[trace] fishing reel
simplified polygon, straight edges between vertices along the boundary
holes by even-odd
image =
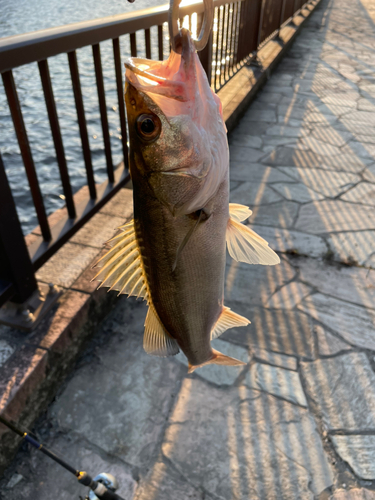
[[[117,480],[112,474],[106,473],[99,473],[94,479],[95,482],[102,484],[111,492],[115,492],[118,489],[119,485]],[[91,489],[84,499],[80,496],[80,500],[100,500],[98,496],[94,493]]]

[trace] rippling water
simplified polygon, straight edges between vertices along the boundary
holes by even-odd
[[[126,1],[103,0],[18,0],[0,0],[0,38],[51,27],[137,10],[166,3],[165,0],[136,0],[132,5]],[[14,76],[38,177],[48,215],[64,205],[62,189],[37,63],[14,69]],[[66,53],[48,60],[72,187],[75,192],[86,183],[86,177],[68,62]],[[0,83],[0,149],[14,197],[24,233],[28,233],[38,224],[25,172],[2,83]],[[106,168],[96,85],[91,46],[77,50],[80,75],[95,178],[97,184],[106,180]],[[101,42],[101,49],[107,108],[110,131],[113,162],[114,166],[122,160],[120,128],[114,66],[111,41]],[[123,62],[130,54],[129,36],[120,37],[121,54]],[[138,56],[145,56],[144,35],[141,31],[137,36]],[[152,57],[157,59],[157,28],[153,28],[151,32],[152,42]],[[163,47],[167,53],[167,40]]]

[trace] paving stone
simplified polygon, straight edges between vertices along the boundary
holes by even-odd
[[[361,307],[318,293],[304,299],[296,306],[299,310],[304,311],[309,314],[317,320],[338,333],[347,342],[358,347],[375,350],[375,311],[367,308]]]
[[[133,217],[133,192],[131,189],[123,188],[108,202],[104,206],[100,211],[100,213],[119,217],[128,220]]]
[[[347,462],[353,470],[356,475],[361,478],[367,480],[375,480],[375,435],[336,435],[330,437],[335,447],[337,452],[343,460]]]
[[[301,232],[288,229],[284,229],[273,227],[250,224],[251,228],[265,239],[273,250],[281,252],[286,252],[301,255],[307,255],[310,257],[322,257],[327,253],[328,247],[324,240],[320,236],[311,235]]]
[[[249,147],[245,147],[237,145],[232,145],[230,149],[230,157],[231,161],[250,161],[254,163],[261,159],[265,154],[263,151]]]
[[[322,200],[326,197],[324,195],[316,192],[311,189],[307,188],[304,184],[300,183],[290,183],[286,184],[282,183],[274,183],[271,188],[275,190],[286,199],[291,201],[295,201],[299,203],[305,203],[317,200]]]
[[[174,468],[167,465],[161,461],[158,461],[149,472],[145,478],[143,478],[137,491],[136,500],[174,500],[178,499],[197,500],[204,500],[204,493],[198,488],[196,488],[190,484],[189,478],[184,479],[183,475],[178,473]]]
[[[278,266],[250,266],[245,263],[239,263],[231,259],[226,266],[225,293],[225,303],[228,307],[229,302],[237,304],[239,303],[257,305],[262,305],[266,304],[268,300],[278,287],[282,286],[295,277],[296,273],[295,269],[287,262],[283,259]]]
[[[282,200],[282,197],[264,183],[243,182],[237,187],[231,190],[230,197],[230,201],[233,202],[243,204],[251,207],[255,205],[261,205],[273,203],[277,202]]]
[[[315,325],[314,330],[316,334],[318,346],[319,354],[325,356],[333,355],[343,351],[351,349],[351,346],[346,343],[339,338],[333,335],[320,325]]]
[[[328,197],[335,197],[342,193],[361,180],[358,175],[346,172],[338,172],[320,169],[312,169],[289,167],[280,167],[280,170],[289,176],[302,183],[308,188],[312,189],[316,192]],[[315,198],[311,197],[311,199],[319,199]]]
[[[2,339],[0,339],[0,367],[5,364],[8,358],[12,355],[15,350],[15,347],[13,347],[6,341]]]
[[[354,267],[341,266],[329,264],[323,261],[306,259],[299,259],[298,264],[300,271],[299,279],[304,282],[316,288],[322,293],[363,306],[375,309],[375,271]]]
[[[70,241],[76,243],[93,247],[102,248],[104,243],[114,236],[117,232],[117,228],[125,223],[125,219],[100,213],[98,213],[93,217],[72,237]]]
[[[314,234],[347,231],[356,231],[368,229],[375,230],[375,218],[373,215],[373,207],[352,204],[337,200],[327,200],[312,203],[302,206],[299,213],[295,228],[310,233]]]
[[[369,490],[362,488],[356,488],[349,490],[339,490],[335,491],[333,495],[329,497],[329,500],[375,500],[375,493]]]
[[[41,453],[22,452],[22,461],[16,468],[22,473],[16,475],[22,478],[14,484],[13,475],[13,484],[8,483],[6,494],[8,500],[28,499],[49,500],[55,498],[61,500],[79,499],[79,495],[84,496],[89,490],[78,483],[76,479],[59,465]],[[104,472],[114,475],[118,481],[119,487],[116,493],[126,500],[133,500],[137,487],[137,483],[133,477],[131,469],[121,461],[117,462],[110,457],[91,448],[84,440],[80,440],[70,435],[65,435],[49,441],[49,447],[60,456],[64,457],[71,464],[74,456],[74,463],[82,470],[86,470],[95,477],[99,473]]]
[[[231,161],[230,166],[230,180],[244,182],[260,183],[287,182],[292,182],[294,181],[274,167],[265,166],[259,163],[239,162]]]
[[[298,304],[313,291],[312,288],[307,286],[302,283],[295,281],[287,284],[280,289],[275,293],[272,296],[267,302],[267,306],[271,308],[281,309],[285,309],[289,310],[294,308]]]
[[[362,182],[346,193],[340,197],[340,199],[351,202],[356,203],[361,203],[367,205],[375,206],[375,184],[369,183],[364,183]]]
[[[251,223],[256,224],[284,228],[291,228],[296,220],[300,205],[295,202],[289,202],[284,200],[284,201],[252,208],[253,213],[250,219]]]
[[[261,138],[257,136],[251,135],[242,135],[234,136],[232,135],[230,139],[230,148],[235,145],[245,147],[253,148],[258,149],[262,147],[263,142]]]
[[[373,166],[369,166],[365,171],[364,169],[363,175],[364,179],[372,183],[374,183],[375,181],[375,165],[371,165]]]
[[[319,128],[314,128],[311,132],[311,136],[319,140],[334,146],[340,147],[347,143],[353,136],[353,134],[349,132],[339,131],[336,131],[333,127],[328,130],[326,130]],[[322,100],[324,101],[324,97]],[[328,97],[331,98],[332,96]]]
[[[294,166],[304,168],[312,169],[316,168],[320,169],[341,171],[357,173],[363,170],[366,166],[363,159],[359,159],[350,155],[325,156],[309,151],[298,150],[291,147],[283,146],[261,159],[262,164],[274,166]]]
[[[252,347],[251,351],[252,355],[255,359],[263,361],[268,364],[291,370],[297,370],[297,361],[295,357],[283,355],[283,354],[268,351],[264,349],[260,349],[256,347]]]
[[[375,430],[375,375],[365,354],[353,352],[327,359],[320,359],[313,362],[302,362],[300,366],[305,388],[306,395],[315,402],[326,426],[329,430],[342,429],[349,431],[367,431],[371,429]]]
[[[363,265],[375,269],[375,262],[371,259],[375,246],[375,231],[356,231],[332,234],[326,239],[333,253],[333,258],[338,261],[351,265],[356,264]]]
[[[148,356],[144,351],[142,345],[143,326],[146,310],[143,303],[127,300],[118,302],[115,313],[107,319],[106,333],[109,341],[103,346],[99,346],[95,352],[95,362],[81,368],[75,375],[52,408],[51,415],[68,432],[74,429],[75,434],[90,441],[111,455],[136,466],[147,466],[150,462],[156,446],[163,432],[163,427],[181,378],[186,373],[186,369],[174,360]]]
[[[267,365],[260,363],[253,363],[246,377],[245,384],[250,388],[263,391],[286,400],[293,403],[307,408],[307,404],[298,373],[278,367]]]
[[[375,152],[375,145],[368,143],[363,144],[358,141],[351,141],[343,148],[343,152],[347,152],[345,153],[355,155],[360,158],[361,158],[374,160]]]
[[[245,500],[251,498],[274,500],[284,498],[293,498],[313,500],[314,494],[318,494],[332,484],[332,473],[326,459],[314,421],[303,408],[283,401],[266,394],[251,390],[243,386],[229,391],[224,391],[210,387],[198,379],[185,379],[169,421],[162,449],[164,454],[176,468],[189,478],[189,482],[197,488],[202,488],[217,499]],[[187,443],[195,443],[191,447]]]
[[[223,366],[211,364],[197,369],[195,373],[200,377],[210,382],[221,386],[232,385],[243,371],[245,366]],[[211,342],[213,348],[226,355],[240,360],[246,363],[249,363],[249,355],[248,350],[242,347],[219,339],[216,339]],[[186,356],[181,352],[174,358],[187,367],[188,363]]]
[[[227,300],[226,304],[231,306],[236,312],[243,315],[248,318],[252,323],[245,328],[237,328],[230,332],[223,334],[222,338],[238,344],[251,347],[255,346],[259,348],[277,352],[301,357],[307,359],[313,359],[314,355],[313,327],[311,319],[306,315],[295,310],[291,311],[285,310],[271,310],[260,307],[252,306],[250,301],[247,303],[232,303]]]
[[[69,288],[79,276],[88,266],[99,252],[98,248],[91,247],[68,242],[59,250],[37,271],[36,276],[37,279],[44,282]]]
[[[275,110],[253,110],[250,108],[245,114],[242,119],[245,123],[246,121],[255,122],[262,121],[272,123],[276,123],[277,121],[276,114]]]

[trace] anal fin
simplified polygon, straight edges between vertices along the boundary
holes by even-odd
[[[168,334],[153,308],[152,304],[150,304],[146,318],[143,344],[144,349],[147,354],[163,357],[175,355],[179,352],[178,342]]]
[[[251,323],[248,319],[234,312],[229,308],[224,306],[223,310],[220,316],[211,332],[211,340],[212,340],[218,337],[228,329],[235,327],[246,326]]]

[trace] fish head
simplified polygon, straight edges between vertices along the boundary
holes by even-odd
[[[129,128],[131,167],[133,180],[139,175],[146,178],[156,197],[169,208],[174,215],[188,214],[200,209],[214,196],[228,171],[229,160],[225,126],[223,120],[220,101],[210,88],[189,33],[184,29],[181,39],[181,55],[172,51],[167,61],[151,61],[143,59],[133,58],[126,65],[126,81],[125,96]]]

